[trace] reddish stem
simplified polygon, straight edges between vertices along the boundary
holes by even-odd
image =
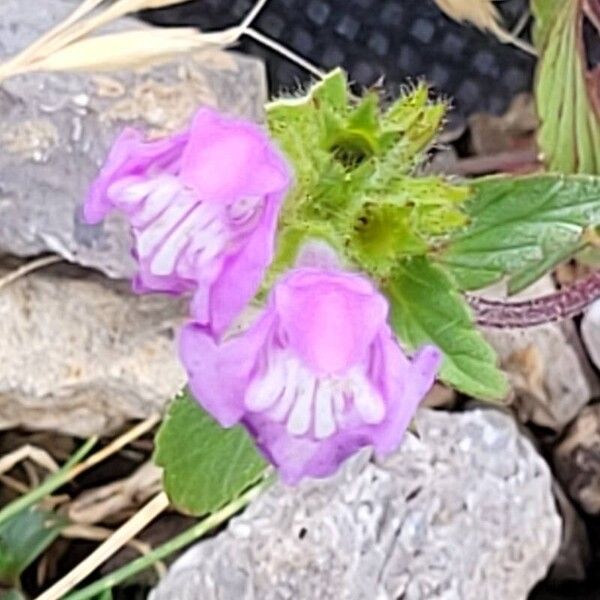
[[[476,296],[467,295],[467,299],[475,314],[476,322],[482,326],[498,328],[524,328],[555,321],[573,318],[582,312],[592,303],[600,297],[600,271],[599,271],[563,290],[544,296],[532,299],[513,302],[508,302],[501,300],[494,300]]]

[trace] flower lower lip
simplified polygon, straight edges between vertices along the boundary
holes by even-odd
[[[346,418],[348,412],[354,410],[366,425],[379,424],[385,417],[385,406],[383,401],[366,380],[364,375],[357,370],[335,377],[324,377],[314,375],[301,365],[297,358],[280,353],[269,361],[267,371],[249,387],[244,403],[250,411],[263,414],[275,422],[284,423],[289,434],[298,437],[311,435],[318,439],[328,439],[339,429],[339,423]]]

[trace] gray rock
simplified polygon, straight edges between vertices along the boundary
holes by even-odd
[[[507,373],[514,392],[513,403],[520,421],[524,423],[531,422],[559,433],[575,417],[597,392],[598,385],[572,322],[547,324],[522,330],[507,330],[487,329],[485,335],[500,357],[501,366]]]
[[[106,433],[120,426],[126,419],[143,418],[161,410],[169,399],[180,390],[186,377],[178,362],[173,340],[185,310],[182,302],[159,296],[137,297],[131,294],[128,284],[109,281],[104,277],[78,268],[58,266],[31,274],[2,289],[0,297],[0,429],[17,426],[58,431],[79,436]]]
[[[600,404],[594,404],[584,409],[577,418],[569,427],[560,443],[554,448],[554,463],[558,479],[563,485],[568,494],[576,501],[586,513],[600,515]]]
[[[587,576],[587,571],[592,555],[586,524],[558,482],[554,481],[553,491],[563,523],[562,534],[562,543],[547,579],[554,582],[575,581],[584,581]]]
[[[526,598],[535,583],[545,575],[560,546],[561,524],[552,495],[550,470],[509,416],[492,410],[475,410],[464,413],[447,413],[422,409],[415,422],[420,436],[408,435],[399,452],[383,464],[368,463],[368,453],[357,456],[339,475],[328,480],[307,482],[294,489],[278,484],[253,503],[240,517],[234,518],[224,532],[193,547],[179,559],[153,593],[151,600],[314,600],[434,600],[518,600]]]
[[[580,411],[598,391],[598,381],[591,367],[572,320],[559,323],[552,323],[520,330],[484,329],[485,336],[499,355],[501,366],[506,372],[514,392],[512,401],[520,421],[524,423],[534,423],[559,433]],[[556,286],[549,276],[540,280],[517,296],[517,298],[532,298],[553,292]],[[506,293],[501,284],[488,289],[482,295],[497,297],[506,297]]]
[[[104,224],[93,228],[80,223],[79,209],[87,190],[117,133],[126,125],[136,125],[156,136],[183,127],[200,104],[212,105],[229,112],[260,120],[266,95],[266,81],[263,64],[257,60],[228,52],[213,52],[179,58],[160,66],[132,71],[90,74],[34,73],[9,79],[0,85],[0,252],[29,256],[50,251],[76,263],[97,268],[114,277],[128,277],[132,272],[127,227],[117,216]],[[75,6],[71,0],[49,0],[31,5],[20,0],[3,0],[0,4],[0,58],[14,54],[66,15]],[[122,19],[111,29],[119,29],[144,26],[133,19]]]
[[[600,369],[600,301],[596,301],[585,314],[581,324],[581,334],[586,348],[591,359],[596,367]]]

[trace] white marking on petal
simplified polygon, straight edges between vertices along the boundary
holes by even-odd
[[[140,256],[145,257],[149,256],[163,241],[167,235],[186,215],[193,208],[193,201],[186,195],[178,195],[165,211],[152,223],[145,228],[137,237],[137,249]]]
[[[153,258],[150,265],[150,270],[154,275],[161,276],[165,276],[171,274],[175,267],[177,260],[181,253],[189,242],[190,236],[194,228],[193,212],[168,236]]]
[[[274,407],[268,411],[268,414],[274,421],[281,422],[285,420],[293,404],[296,397],[297,387],[297,381],[300,364],[295,360],[290,359],[282,361],[282,367],[285,373],[285,385],[284,392],[282,396]]]
[[[353,377],[352,386],[354,405],[363,421],[368,424],[377,424],[382,422],[385,417],[385,405],[382,399],[365,379],[364,376]]]
[[[285,372],[280,365],[274,364],[269,366],[263,377],[254,380],[246,391],[245,400],[245,404],[248,409],[252,411],[259,412],[267,409],[274,405],[281,396],[284,391],[285,381]]]
[[[142,176],[130,176],[119,179],[110,185],[107,190],[107,197],[118,206],[130,204],[134,204],[145,198],[156,186],[156,180],[153,179],[149,180]]]
[[[314,392],[315,392],[316,380],[312,377],[303,374],[299,383],[297,390],[296,400],[287,422],[287,429],[290,434],[300,436],[306,434],[310,429],[312,419]]]
[[[181,186],[175,178],[161,178],[161,180],[156,182],[156,187],[151,191],[140,209],[131,216],[131,224],[135,227],[141,228],[151,224],[152,221],[159,217],[164,210],[168,207],[175,197],[179,194],[185,195],[186,191],[182,191]]]
[[[244,400],[246,407],[253,412],[264,412],[271,420],[285,424],[288,434],[296,436],[312,435],[317,440],[328,439],[347,423],[353,422],[357,415],[366,424],[380,424],[386,416],[386,405],[361,369],[357,368],[341,376],[318,377],[302,364],[298,358],[287,351],[273,348],[273,353],[269,359],[266,372],[263,376],[254,380],[247,389]],[[348,416],[356,416],[348,422]]]
[[[205,228],[194,235],[195,254],[197,254],[195,260],[198,265],[203,265],[208,263],[213,260],[216,256],[222,252],[228,240],[228,236],[222,224],[218,219],[210,224]]]
[[[333,390],[329,382],[318,382],[315,397],[314,422],[314,434],[317,439],[326,439],[335,433],[336,429],[336,423],[333,411]]]

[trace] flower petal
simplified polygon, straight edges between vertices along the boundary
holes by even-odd
[[[275,294],[277,309],[289,338],[290,347],[318,374],[333,374],[342,372],[364,359],[370,344],[385,321],[388,310],[387,302],[365,279],[352,274],[304,269],[290,275],[277,287]]]
[[[243,400],[247,388],[252,380],[252,374],[260,349],[264,346],[266,338],[272,326],[273,316],[267,313],[242,335],[222,343],[218,344],[206,329],[196,324],[189,324],[183,327],[179,340],[180,358],[189,376],[189,386],[194,396],[204,409],[208,412],[224,427],[230,427],[238,423],[246,411]]]
[[[83,218],[86,223],[95,224],[103,220],[114,207],[114,203],[110,200],[108,191],[111,186],[123,178],[134,176],[144,177],[150,168],[158,171],[167,169],[172,163],[178,159],[188,138],[187,132],[180,133],[163,139],[149,142],[145,141],[142,133],[132,128],[126,128],[118,137],[112,147],[105,163],[89,191],[83,207]]]
[[[231,201],[246,196],[261,196],[286,189],[290,179],[288,169],[283,160],[274,150],[273,142],[269,139],[265,131],[252,123],[224,116],[209,108],[203,108],[197,112],[191,126],[190,140],[183,153],[181,167],[181,177],[183,182],[194,189],[199,198],[222,202]]]
[[[335,473],[343,461],[350,457],[361,448],[370,445],[371,441],[363,432],[342,432],[329,437],[324,440],[313,439],[309,437],[300,437],[290,434],[285,425],[273,421],[267,418],[262,414],[248,414],[244,419],[244,423],[250,432],[255,438],[258,446],[267,459],[276,467],[282,480],[289,485],[294,485],[306,477],[323,478]]]
[[[237,253],[226,258],[220,273],[210,290],[210,325],[215,335],[220,336],[254,296],[258,290],[265,274],[267,268],[273,257],[278,212],[281,195],[275,197],[268,197],[264,211],[260,221],[242,247],[238,249]],[[197,318],[201,316],[197,308],[192,314]],[[203,306],[198,299],[193,303],[199,307]],[[203,294],[200,288],[196,294]]]
[[[400,443],[421,402],[433,384],[442,359],[440,350],[433,346],[426,346],[420,349],[408,363],[402,352],[394,341],[389,338],[385,342],[387,346],[386,355],[386,376],[387,380],[386,385],[388,397],[392,400],[389,404],[385,420],[377,428],[373,435],[375,452],[381,457],[386,456],[395,451]]]

